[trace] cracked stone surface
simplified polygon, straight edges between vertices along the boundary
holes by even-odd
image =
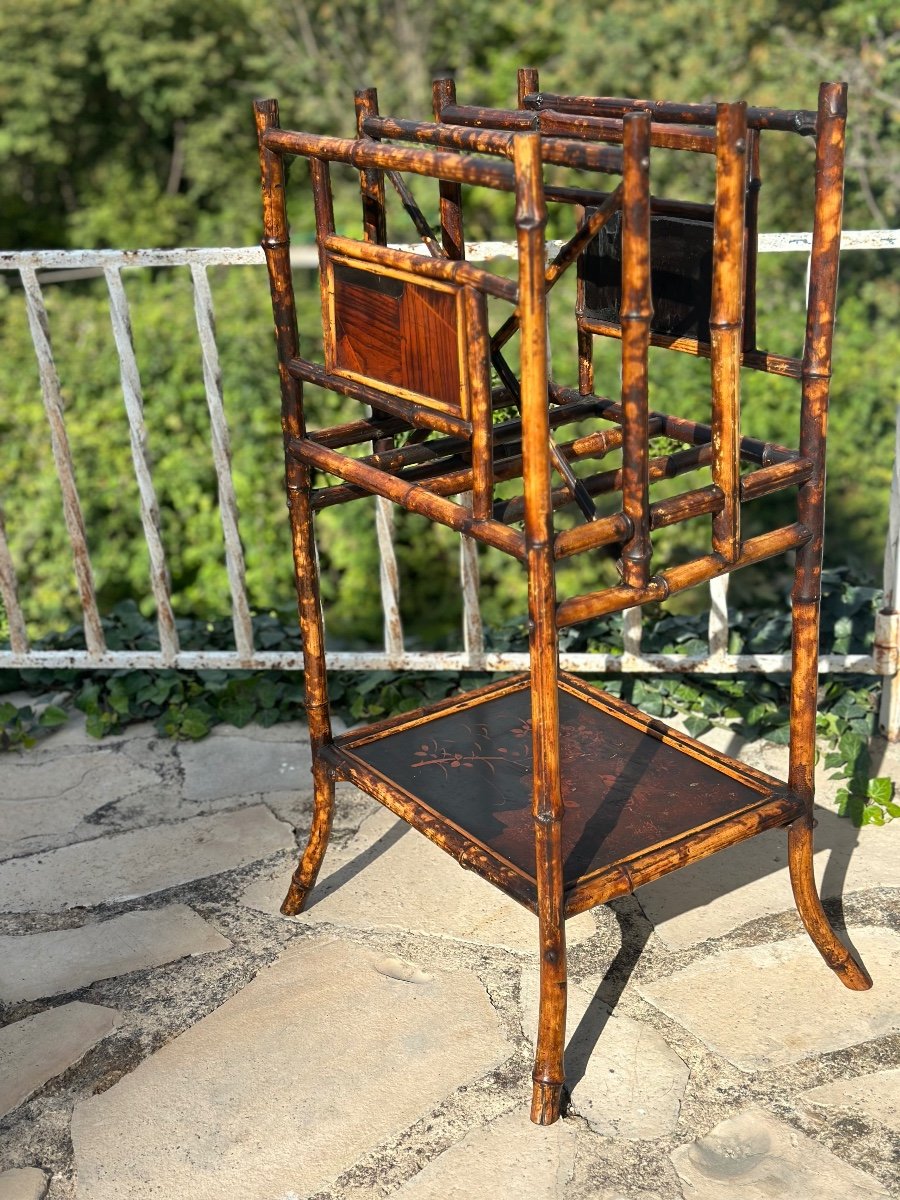
[[[653,1027],[622,1015],[614,1015],[591,991],[570,983],[568,988],[567,1017],[566,1071],[572,1109],[602,1135],[630,1139],[652,1139],[671,1133],[676,1124],[690,1069]],[[538,1018],[539,976],[535,969],[525,969],[522,978],[522,1005],[524,1034],[535,1042]]]
[[[725,934],[756,918],[794,909],[787,863],[787,836],[783,830],[772,830],[678,871],[638,890],[637,899],[667,947],[683,949]],[[870,826],[858,829],[828,809],[817,808],[815,871],[823,898],[839,896],[877,886],[900,887],[900,820],[881,828]]]
[[[138,911],[73,929],[0,937],[0,960],[4,964],[0,980],[0,1001],[11,1002],[51,996],[75,990],[95,981],[175,960],[184,956],[200,954],[228,948],[231,944],[186,905],[170,905],[158,910]]]
[[[900,1002],[895,981],[900,977],[900,935],[891,931],[870,929],[854,933],[853,940],[873,978],[874,986],[869,992],[850,992],[825,965],[807,936],[782,942],[723,952],[639,989],[646,999],[689,1030],[715,1052],[745,1071],[762,1070],[798,1061],[810,1055],[834,1051],[900,1030]]]
[[[369,801],[369,813],[358,833],[345,847],[329,849],[306,910],[297,920],[313,926],[325,922],[349,928],[391,927],[504,947],[526,953],[538,952],[538,928],[535,916],[470,871],[463,871],[453,859],[376,802]],[[270,879],[251,884],[242,897],[245,905],[277,915],[289,882],[289,872],[281,871]],[[567,937],[571,946],[587,940],[595,931],[594,917],[589,912],[567,921]]]
[[[818,1144],[762,1110],[749,1109],[736,1116],[720,1123],[706,1136],[673,1152],[671,1159],[685,1187],[685,1196],[691,1200],[768,1200],[793,1197],[820,1200],[868,1200],[889,1196],[877,1180],[849,1166]]]
[[[158,782],[158,776],[154,771],[125,758],[115,750],[105,749],[66,757],[63,763],[56,759],[30,761],[25,755],[4,756],[2,791],[0,795],[0,855],[27,853],[62,844],[76,831],[83,837],[93,837],[91,826],[84,824],[86,818],[105,802],[111,775],[116,777],[116,796],[126,796]]]
[[[854,1114],[861,1114],[870,1121],[883,1125],[900,1135],[900,1067],[889,1070],[871,1073],[857,1078],[847,1078],[811,1089],[801,1094],[803,1101],[814,1106],[827,1109],[838,1109]]]
[[[266,806],[257,806],[114,835],[0,863],[0,912],[57,912],[72,907],[89,907],[109,901],[131,899],[250,863],[294,844],[291,828],[276,819]]]
[[[43,1200],[46,1194],[48,1181],[44,1172],[36,1168],[27,1167],[14,1169],[0,1173],[0,1200]]]
[[[480,1195],[495,1200],[553,1200],[562,1195],[574,1172],[576,1136],[574,1128],[563,1119],[546,1129],[533,1125],[526,1110],[520,1107],[469,1135],[429,1163],[407,1184],[394,1194],[401,1200],[469,1200]]]
[[[739,865],[726,854],[707,860],[718,878],[694,888],[689,870],[672,875],[673,895],[651,911],[648,889],[568,923],[571,986],[569,1071],[576,1094],[569,1116],[547,1131],[528,1121],[536,1011],[536,920],[347,784],[339,784],[332,842],[310,912],[298,920],[273,916],[307,830],[312,800],[305,727],[219,728],[190,747],[160,737],[149,723],[96,742],[79,715],[28,751],[2,757],[0,831],[13,805],[29,806],[16,833],[44,840],[5,850],[0,897],[26,897],[29,908],[0,914],[1,980],[22,950],[21,988],[0,995],[0,1046],[24,1041],[44,1062],[33,1091],[0,1124],[0,1200],[14,1173],[57,1200],[373,1200],[387,1196],[446,1195],[462,1179],[467,1200],[519,1195],[580,1200],[756,1200],[739,1137],[725,1142],[738,1170],[723,1180],[710,1168],[709,1133],[750,1106],[772,1113],[802,1149],[802,1170],[764,1199],[821,1200],[827,1180],[842,1178],[842,1197],[900,1194],[900,1137],[896,1120],[900,1041],[893,1018],[900,907],[896,825],[857,832],[830,812],[827,783],[817,836],[827,896],[842,891],[847,924],[876,976],[874,993],[845,991],[801,932],[779,861]],[[199,952],[191,934],[183,944],[145,926],[187,912],[191,930],[219,946]],[[707,1175],[696,1187],[676,1174],[671,1152],[703,1158]],[[783,778],[784,748],[765,745],[740,752]],[[900,777],[900,751],[875,743],[873,770]],[[724,1055],[757,1051],[762,1029],[766,1062],[749,1075]],[[98,1042],[52,1031],[99,1014]],[[11,799],[4,771],[28,765],[31,790]],[[784,852],[778,833],[745,844],[752,855]],[[677,1007],[652,1003],[644,994],[677,983]],[[861,1193],[836,1173],[852,1167],[864,1176]],[[171,894],[135,899],[136,882]],[[619,997],[612,1017],[594,997]],[[72,994],[37,998],[56,986],[80,989]],[[242,761],[255,768],[235,784]]]
[[[224,1196],[256,1200],[309,1195],[354,1162],[360,1154],[413,1121],[461,1085],[503,1062],[510,1050],[484,988],[469,970],[446,971],[425,984],[410,984],[379,973],[368,950],[339,941],[321,942],[304,939],[222,1006],[159,1051],[107,1091],[77,1105],[71,1126],[78,1173],[78,1197],[88,1200],[141,1200],[146,1197],[189,1196],[196,1200],[220,1200]]]
[[[76,1063],[98,1042],[112,1032],[118,1023],[118,1014],[113,1010],[102,1006],[73,1002],[31,1016],[0,1029],[0,1116],[11,1111],[47,1082]]]

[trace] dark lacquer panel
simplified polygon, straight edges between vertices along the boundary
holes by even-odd
[[[370,379],[377,383],[436,400],[457,411],[461,411],[457,292],[340,262],[333,263],[335,369]]]
[[[650,330],[671,336],[690,336],[708,344],[712,278],[713,248],[713,228],[711,222],[657,215],[651,218],[651,287],[654,311]],[[585,283],[585,315],[618,323],[621,300],[621,214],[616,213],[590,245],[580,261],[579,268]]]
[[[762,793],[567,692],[560,689],[561,751],[564,798],[563,840],[566,882],[760,801]],[[353,748],[351,752],[532,876],[534,872],[534,838],[531,814],[532,786],[530,692],[521,690],[434,719]]]

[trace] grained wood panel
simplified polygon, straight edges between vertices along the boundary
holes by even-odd
[[[460,290],[454,285],[414,279],[398,273],[387,273],[372,267],[331,260],[331,314],[325,313],[325,320],[333,320],[335,361],[330,368],[392,389],[409,398],[436,401],[438,406],[467,416],[460,361]]]
[[[407,283],[401,304],[401,341],[402,371],[410,390],[436,398],[450,405],[460,405],[460,391],[457,294]]]

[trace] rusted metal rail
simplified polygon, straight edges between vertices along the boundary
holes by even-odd
[[[63,498],[63,515],[71,549],[85,634],[84,651],[35,650],[28,637],[28,596],[22,596],[0,506],[0,595],[9,633],[9,648],[0,649],[0,668],[250,668],[302,670],[302,655],[297,651],[261,651],[254,644],[236,502],[230,464],[230,443],[207,272],[212,267],[260,267],[265,261],[260,247],[117,251],[27,251],[0,253],[0,270],[19,276],[38,366],[53,455]],[[210,422],[211,452],[216,475],[235,644],[234,650],[183,650],[178,642],[143,415],[143,396],[121,271],[138,268],[188,268],[193,282],[196,326]],[[140,500],[142,524],[150,562],[147,593],[153,596],[159,632],[159,649],[139,651],[109,650],[105,644],[94,587],[88,545],[66,428],[42,286],[92,276],[105,277]],[[393,541],[392,505],[383,501],[377,505],[376,531],[381,559],[381,589],[385,636],[382,650],[330,652],[329,665],[335,669],[367,671],[380,669],[517,671],[526,667],[529,655],[486,651],[478,594],[478,561],[474,544],[461,538],[462,646],[457,652],[406,649],[400,616],[399,579]],[[727,577],[711,579],[707,653],[697,655],[642,653],[640,611],[625,612],[623,654],[561,653],[563,668],[583,672],[738,674],[746,672],[769,673],[790,670],[790,654],[728,654]],[[874,654],[821,654],[819,666],[824,673],[870,673],[883,677],[882,724],[889,737],[900,738],[900,468],[895,467],[885,559],[884,608],[877,618]],[[842,250],[900,249],[900,230],[844,231]],[[759,235],[760,253],[810,253],[811,237],[807,232]],[[483,242],[466,245],[467,262],[483,262],[512,255],[512,243]],[[293,250],[293,266],[316,268],[319,261],[314,247]],[[556,254],[563,243],[548,243],[548,257]],[[404,245],[401,249],[424,253],[424,245]]]

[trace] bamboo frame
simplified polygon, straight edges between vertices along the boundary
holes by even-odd
[[[823,84],[814,123],[817,151],[813,248],[806,341],[802,360],[768,355],[755,347],[755,299],[744,283],[758,226],[759,133],[775,128],[810,133],[810,113],[795,111],[545,95],[533,69],[518,73],[518,111],[459,106],[451,80],[435,81],[432,123],[380,116],[373,88],[356,93],[357,141],[281,131],[274,101],[257,105],[265,232],[279,359],[287,484],[306,675],[315,793],[312,830],[282,911],[300,912],[319,869],[331,825],[335,778],[349,778],[448,852],[538,915],[540,1001],[531,1118],[546,1125],[559,1118],[563,1102],[567,967],[565,919],[765,829],[788,826],[790,872],[798,911],[827,964],[854,990],[871,985],[865,969],[838,938],[823,911],[812,873],[812,778],[824,492],[824,451],[840,227],[846,88]],[[399,505],[522,561],[528,580],[530,670],[525,674],[334,739],[328,718],[323,629],[314,541],[313,512],[370,494]],[[654,602],[789,551],[796,553],[789,779],[784,784],[710,750],[559,672],[559,630],[582,620]],[[467,343],[470,406],[462,415],[428,410],[393,385],[356,382],[301,358],[291,284],[282,155],[309,157],[320,256],[348,256],[390,280],[399,273],[458,291]],[[562,749],[561,709],[576,701],[597,714],[678,755],[676,771],[713,770],[727,799],[703,818],[690,814],[698,793],[690,791],[684,821],[570,874],[563,793],[572,786],[571,765]],[[689,214],[698,206],[650,198],[650,153],[653,146],[716,155],[716,198],[700,215],[712,224],[714,265],[709,344],[711,419],[708,424],[651,409],[648,390],[649,345],[704,354],[698,339],[663,338],[651,332],[651,213]],[[484,705],[518,704],[527,701],[530,762],[530,826],[525,861],[447,811],[404,757],[404,736],[432,738],[440,762],[439,730]],[[622,288],[618,323],[578,318],[579,388],[563,387],[548,378],[547,319],[548,294],[616,210],[622,213]],[[514,191],[518,278],[506,281],[465,261],[463,184]],[[740,431],[740,366],[802,379],[799,449],[748,437]],[[555,561],[606,546],[620,547],[621,584],[558,600]],[[651,571],[651,532],[685,521],[710,519],[711,551],[678,566]],[[317,432],[306,432],[302,382],[315,383],[372,404],[372,416]],[[360,170],[363,241],[335,234],[329,168],[334,160]],[[741,532],[741,506],[785,488],[797,488],[797,520],[745,540]],[[393,185],[430,251],[428,259],[386,247],[385,182]],[[595,332],[621,338],[622,386],[619,401],[595,394],[590,347]],[[548,202],[596,205],[548,267],[544,251]],[[621,491],[621,511],[557,532],[553,513],[577,499]],[[617,162],[623,182],[611,191],[543,182],[544,163],[604,171]],[[400,173],[433,177],[439,189],[440,237],[434,235]],[[708,466],[713,481],[654,502],[651,484]],[[516,306],[492,338],[487,331],[487,294]],[[516,331],[521,335],[521,382],[511,375],[499,352]],[[621,463],[579,478],[571,466],[619,450]],[[606,423],[556,445],[550,432],[588,418]],[[495,485],[522,476],[522,496],[495,501]],[[654,455],[652,439],[659,434],[681,441],[684,448]],[[520,418],[493,424],[495,409],[518,405]],[[339,451],[368,442],[373,448],[360,459]],[[340,482],[312,489],[313,470]],[[491,389],[491,360],[503,386]]]

